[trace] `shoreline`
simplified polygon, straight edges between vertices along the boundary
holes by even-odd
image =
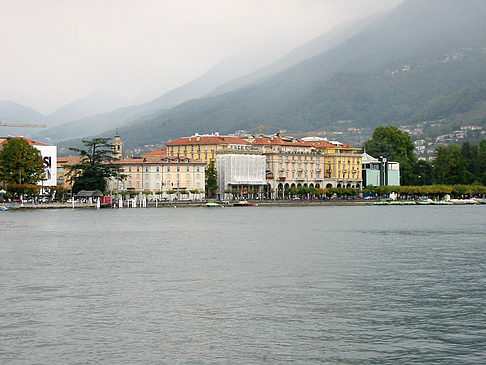
[[[486,202],[472,199],[458,200],[456,199],[449,202],[437,201],[424,202],[422,201],[401,201],[367,200],[353,200],[299,201],[252,201],[254,207],[305,207],[328,206],[396,206],[447,205],[481,205],[486,204]],[[22,206],[17,203],[2,203],[10,210],[24,210],[47,209],[97,209],[97,203],[90,204],[86,203],[76,203],[74,207],[69,203],[53,203],[31,204],[23,204]],[[199,207],[208,208],[206,205],[207,202],[160,202],[156,207],[155,203],[147,202],[146,208],[194,208]],[[99,209],[125,209],[144,208],[139,206],[133,207],[129,207],[125,206],[121,208],[117,206],[103,207]],[[236,208],[232,203],[223,204],[222,202],[219,207]]]

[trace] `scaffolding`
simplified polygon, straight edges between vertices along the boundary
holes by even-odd
[[[256,189],[263,192],[266,186],[268,185],[266,181],[266,157],[261,155],[224,154],[224,155],[217,155],[217,168],[218,184],[221,196],[227,195],[225,192],[235,189],[245,191]]]

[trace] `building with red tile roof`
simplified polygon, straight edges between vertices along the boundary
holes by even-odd
[[[177,194],[189,195],[200,194],[195,191],[203,193],[205,188],[205,163],[201,161],[196,161],[185,156],[151,155],[146,154],[141,157],[131,158],[124,158],[114,162],[123,166],[123,173],[127,177],[120,179],[110,179],[108,189],[115,191],[141,191],[148,192],[159,197],[167,197],[173,192]]]
[[[218,134],[204,135],[196,134],[190,137],[183,137],[167,143],[168,154],[172,156],[177,156],[182,155],[197,160],[201,160],[207,164],[212,161],[215,162],[217,154],[223,151],[244,151],[251,148],[251,143],[244,139],[231,135],[227,136]]]

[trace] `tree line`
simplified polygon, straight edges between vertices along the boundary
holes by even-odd
[[[364,151],[375,157],[383,156],[390,161],[400,162],[401,185],[410,186],[435,185],[486,185],[486,139],[477,144],[465,142],[460,146],[456,144],[438,146],[433,161],[418,160],[414,152],[415,147],[409,134],[393,126],[376,128],[371,139],[364,144]]]

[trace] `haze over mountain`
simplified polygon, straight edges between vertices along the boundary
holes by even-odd
[[[113,91],[98,91],[93,93],[61,107],[46,117],[49,127],[51,127],[87,117],[96,114],[103,113],[128,105],[128,100],[120,94]]]
[[[242,77],[234,79],[218,87],[211,93],[207,96],[212,96],[220,94],[240,88],[279,72],[332,48],[347,40],[358,33],[382,15],[375,14],[364,19],[350,21],[335,27],[331,31],[320,36],[296,48],[283,57],[270,64],[260,68],[254,72],[247,74]]]
[[[225,93],[277,73],[317,54],[329,49],[353,36],[379,16],[373,15],[363,20],[348,22],[336,27],[331,31],[295,49],[279,59],[275,61],[275,52],[260,50],[256,53],[250,53],[231,57],[226,59],[214,66],[206,73],[200,77],[188,83],[166,93],[160,97],[149,102],[113,110],[107,113],[102,113],[77,120],[38,133],[36,137],[43,138],[47,137],[53,141],[79,137],[79,135],[90,135],[104,132],[108,129],[117,127],[129,122],[134,121],[172,107],[189,100],[206,96],[212,96]]]
[[[318,130],[334,125],[338,120],[353,120],[359,127],[403,122],[433,101],[468,87],[486,84],[486,2],[479,0],[407,0],[395,9],[360,30],[356,35],[334,47],[275,75],[221,95],[190,101],[119,129],[120,134],[132,145],[152,144],[190,134],[217,131],[228,133],[241,129],[249,130],[262,123],[272,131],[284,128],[295,131]]]
[[[38,112],[33,109],[17,103],[10,101],[4,100],[0,100],[0,121],[6,123],[17,123],[40,124],[44,123],[45,119],[44,115]],[[24,134],[25,132],[30,133],[34,133],[34,128],[19,128],[1,127],[0,134],[3,136]]]
[[[216,87],[254,71],[254,70],[275,60],[275,52],[259,50],[259,52],[235,56],[226,59],[211,68],[204,74],[198,78],[164,94],[150,102],[118,108],[105,113],[92,113],[83,118],[71,119],[71,121],[37,133],[36,138],[48,138],[53,141],[69,138],[75,138],[81,135],[90,135],[104,132],[108,129],[123,125],[125,123],[177,105],[188,100],[198,98],[212,92]]]

